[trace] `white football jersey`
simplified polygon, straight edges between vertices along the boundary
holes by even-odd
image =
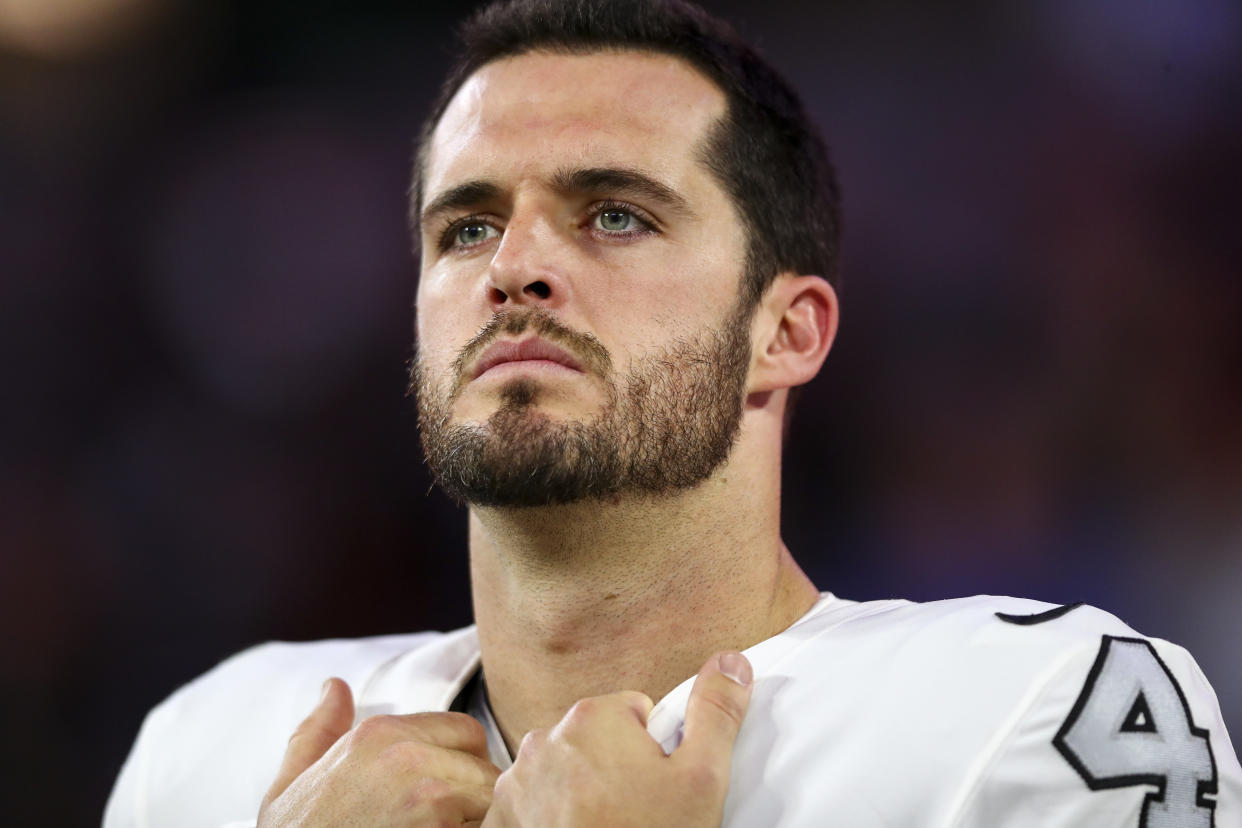
[[[1139,636],[1113,616],[1091,607],[985,596],[920,604],[903,601],[851,602],[826,594],[809,613],[784,632],[745,651],[755,670],[755,691],[735,747],[723,824],[729,828],[787,826],[1002,828],[1009,826],[1091,826],[1095,828],[1242,828],[1242,773],[1212,690],[1190,655],[1175,644]],[[324,678],[339,675],[354,688],[359,716],[449,709],[479,666],[475,628],[453,632],[261,646],[239,654],[173,694],[149,714],[107,805],[104,828],[251,825],[293,730],[315,703]],[[677,748],[692,677],[655,704],[647,729],[667,752]]]

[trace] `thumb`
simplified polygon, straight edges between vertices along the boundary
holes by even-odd
[[[750,701],[753,684],[753,672],[750,664],[741,653],[731,651],[719,653],[710,658],[699,672],[691,691],[687,705],[682,742],[674,753],[682,758],[712,766],[718,771],[718,778],[727,779],[734,744]]]
[[[351,692],[347,683],[339,678],[330,678],[324,683],[322,695],[317,705],[298,726],[290,738],[286,752],[275,780],[264,798],[264,805],[280,796],[291,783],[328,751],[331,746],[352,727],[354,715],[354,706]]]

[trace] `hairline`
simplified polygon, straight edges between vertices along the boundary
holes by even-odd
[[[752,324],[763,296],[776,282],[780,272],[758,275],[763,263],[754,223],[733,193],[730,181],[711,162],[710,154],[736,127],[732,121],[738,114],[738,103],[744,97],[685,54],[654,44],[636,44],[544,43],[497,55],[467,70],[465,66],[456,67],[451,94],[447,94],[449,86],[442,86],[435,109],[421,127],[414,160],[414,176],[407,198],[410,234],[421,257],[422,239],[421,216],[426,168],[434,135],[450,105],[470,79],[484,68],[502,60],[540,53],[579,56],[608,53],[633,53],[672,58],[711,83],[722,94],[725,109],[705,128],[692,150],[695,160],[722,191],[735,219],[743,234],[744,254],[736,285],[735,319],[742,324]],[[782,446],[788,444],[794,405],[801,392],[801,386],[790,386],[782,415]]]
[[[500,61],[535,54],[582,56],[631,53],[672,58],[710,83],[724,98],[724,110],[708,124],[691,149],[695,161],[720,188],[745,236],[748,258],[752,242],[752,231],[750,224],[733,195],[728,185],[711,165],[709,155],[713,145],[728,128],[735,111],[735,95],[718,80],[689,58],[674,51],[649,45],[605,44],[553,44],[538,45],[510,53],[502,54],[481,63],[459,78],[455,85],[434,114],[436,120],[426,122],[420,132],[414,160],[415,173],[409,193],[409,219],[411,235],[417,239],[421,236],[421,214],[424,202],[427,165],[434,136],[448,109],[466,84],[481,70]]]

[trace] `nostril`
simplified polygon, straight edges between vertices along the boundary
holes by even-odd
[[[546,299],[550,296],[551,290],[549,286],[544,281],[536,281],[526,286],[524,292],[535,296],[540,299]]]
[[[498,288],[493,287],[491,290],[491,299],[494,304],[502,304],[507,300],[507,296],[503,291]]]

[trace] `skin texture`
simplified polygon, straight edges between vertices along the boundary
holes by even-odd
[[[653,819],[687,828],[720,825],[732,749],[754,686],[750,665],[739,652],[712,655],[699,672],[688,700],[683,742],[667,757],[646,731],[646,720],[654,704],[644,693],[625,691],[578,701],[552,730],[534,730],[525,735],[513,767],[503,775],[487,760],[486,736],[480,724],[464,714],[440,713],[372,717],[352,728],[354,709],[349,687],[338,678],[326,681],[321,701],[292,735],[281,769],[264,799],[258,826],[485,826],[492,828],[579,826],[650,826]]]
[[[469,522],[473,599],[491,707],[516,763],[495,785],[487,825],[719,825],[727,783],[728,759],[751,689],[721,676],[715,652],[742,650],[785,629],[814,603],[819,592],[795,564],[779,532],[782,420],[787,390],[815,376],[837,331],[837,301],[831,286],[818,276],[783,273],[768,288],[750,320],[740,423],[728,457],[695,486],[656,494],[629,490],[548,507],[471,506]],[[528,54],[487,64],[462,86],[434,133],[424,181],[426,205],[467,184],[485,182],[470,201],[424,215],[417,315],[420,380],[445,403],[445,424],[487,431],[494,415],[520,396],[525,429],[507,424],[509,440],[566,425],[597,423],[609,408],[609,388],[598,373],[522,361],[462,382],[456,361],[498,313],[536,309],[602,345],[620,376],[719,328],[735,307],[746,251],[744,230],[727,196],[696,155],[700,142],[725,109],[723,93],[679,59],[635,51],[582,55]],[[436,713],[423,729],[395,723],[352,727],[335,689],[300,729],[264,811],[266,825],[359,824],[471,824],[482,801],[466,794],[485,788],[480,736],[445,740]],[[652,702],[698,671],[684,743],[667,758],[643,727]],[[676,194],[672,200],[624,187],[565,187],[573,172],[600,168],[636,171]],[[646,222],[636,234],[623,215],[606,222],[600,212],[621,208]],[[428,792],[451,799],[424,819]],[[395,744],[425,744],[439,749],[432,758]],[[350,801],[350,809],[320,799],[328,795]],[[389,761],[394,753],[409,757],[409,766]]]
[[[442,713],[373,716],[353,728],[354,704],[346,682],[333,678],[326,683],[321,701],[292,735],[280,771],[264,799],[258,819],[258,826],[412,826],[480,824],[487,812],[499,771],[488,759],[485,734],[481,725],[466,714]]]
[[[724,653],[709,659],[699,673],[688,702],[683,742],[667,757],[646,731],[645,724],[654,702],[646,695],[631,691],[583,700],[575,704],[552,730],[533,730],[523,738],[514,767],[496,784],[494,800],[483,824],[487,828],[599,826],[646,828],[651,825],[718,826],[722,816],[733,744],[740,729],[752,688],[751,668],[740,653]]]

